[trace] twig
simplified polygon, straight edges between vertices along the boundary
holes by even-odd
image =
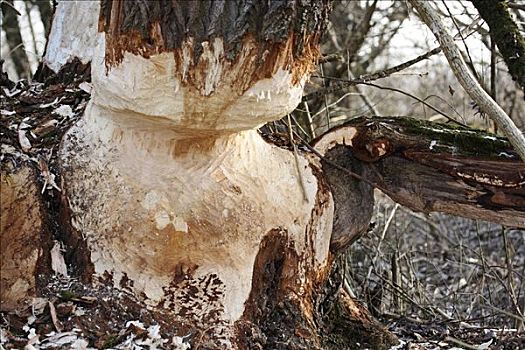
[[[371,103],[366,95],[361,91],[357,85],[353,87],[355,90],[359,95],[362,100],[372,113],[376,116],[380,116],[380,113],[376,110],[375,106]],[[347,72],[349,79],[355,79],[354,75],[351,71],[349,65],[347,71]]]
[[[433,308],[428,307],[420,304],[416,301],[404,290],[394,285],[393,285],[391,281],[375,271],[374,270],[374,275],[376,275],[380,280],[385,282],[389,287],[396,290],[402,298],[409,302],[413,305],[420,309],[427,314],[433,317],[434,319],[436,315],[433,309]]]
[[[330,115],[327,98],[327,94],[325,92],[323,95],[323,99],[325,108],[327,121],[327,126],[329,130],[331,128],[330,123]],[[318,66],[320,67],[321,75],[325,76],[324,75],[323,65],[321,64]],[[323,88],[326,88],[326,83],[324,79],[322,80],[323,86]]]
[[[515,319],[521,322],[525,321],[525,319],[524,318],[512,313],[507,311],[493,306],[489,304],[486,306],[494,310],[507,316]]]
[[[319,64],[327,63],[337,61],[343,61],[343,56],[337,53],[333,53],[335,54],[330,54],[322,56],[319,58],[318,63]]]
[[[303,98],[303,100],[308,100],[317,97],[324,94],[328,94],[348,88],[364,82],[371,81],[387,77],[394,73],[398,72],[411,66],[440,52],[442,48],[438,47],[428,52],[413,59],[396,66],[389,68],[370,74],[361,76],[358,78],[351,80],[347,80],[339,79],[342,81],[338,84],[336,84],[329,87],[325,87],[321,89],[306,95]]]
[[[309,125],[310,136],[312,139],[316,137],[312,122],[312,118],[307,101],[304,101],[304,105],[308,121]]]
[[[298,122],[294,116],[292,115],[294,114],[290,114],[290,116],[296,127],[298,127],[301,132],[307,137],[309,137],[310,136]]]
[[[293,132],[290,115],[288,113],[287,119],[288,123],[289,135],[290,143],[292,144],[295,162],[297,171],[299,184],[302,192],[304,202],[308,202],[307,192],[306,191],[304,181],[300,167],[299,159],[298,156],[297,152],[297,148],[293,140]]]
[[[396,212],[399,207],[399,203],[396,203],[389,216],[385,224],[381,235],[378,244],[377,243],[375,254],[372,260],[372,263],[370,267],[367,275],[367,279],[370,279],[372,271],[372,269],[375,265],[380,254],[381,246],[386,236],[386,234],[388,230]]]
[[[462,31],[459,27],[455,18],[447,5],[445,0],[441,0],[446,9],[452,21],[458,32],[457,34],[461,39],[465,48],[466,54],[468,58],[469,62],[469,65],[473,74],[477,81],[480,81],[479,75],[477,73],[467,44],[466,43],[465,38],[463,35]]]
[[[457,116],[465,121],[463,116],[455,109],[453,105],[452,105],[447,101],[445,99],[438,95],[432,94],[434,95],[429,95],[424,99],[425,101],[433,97],[440,100],[444,103],[448,105],[449,107]]]
[[[325,107],[324,107],[315,113],[312,117],[312,119],[316,117],[322,113],[328,108],[332,107],[336,105],[348,96],[356,94],[356,93],[355,93],[350,92],[346,93],[341,97],[337,100],[329,105]],[[307,107],[306,100],[305,103],[305,107]],[[307,109],[307,113],[309,113],[309,109]]]
[[[496,53],[496,47],[495,40],[490,35],[490,49],[491,53],[490,62],[490,94],[492,98],[495,102],[497,102],[496,95],[496,58],[497,60]],[[497,125],[493,120],[494,129],[494,133],[497,134]]]
[[[507,271],[507,287],[509,294],[511,300],[517,313],[523,318],[516,322],[516,328],[522,327],[524,322],[523,317],[522,311],[520,309],[519,303],[516,297],[515,290],[514,292],[513,277],[514,273],[511,259],[510,254],[510,249],[508,240],[507,233],[504,226],[502,226],[502,235],[505,253],[505,260]]]
[[[454,119],[430,104],[416,96],[409,93],[405,91],[395,88],[379,85],[372,83],[363,82],[359,84],[367,85],[386,90],[388,90],[400,93],[410,97],[416,100],[438,113],[445,117],[447,120],[456,124],[464,127],[468,127],[466,125]]]
[[[525,11],[525,5],[509,2],[506,3],[506,4],[509,8]]]
[[[398,263],[399,257],[398,251],[397,250],[392,254],[391,259],[391,266],[392,284],[398,287],[399,288],[401,288]],[[396,310],[400,310],[400,300],[399,295],[396,290],[394,290],[393,297],[393,305],[395,309]]]

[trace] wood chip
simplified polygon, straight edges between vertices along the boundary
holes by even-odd
[[[59,242],[55,241],[55,243],[50,253],[51,253],[51,266],[53,271],[57,274],[59,274],[65,277],[69,276],[68,275],[67,270],[67,266],[61,251],[61,246]]]
[[[59,331],[59,334],[62,330],[62,326],[57,316],[56,311],[54,304],[50,301],[48,303],[50,311],[51,318],[54,326],[58,333]]]
[[[32,146],[29,140],[26,135],[26,130],[19,129],[18,132],[18,139],[21,147],[24,152],[28,152],[32,147]]]

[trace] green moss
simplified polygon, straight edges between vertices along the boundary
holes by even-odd
[[[490,133],[478,130],[463,127],[449,124],[435,123],[414,119],[402,119],[405,123],[405,131],[410,134],[417,136],[422,135],[437,139],[440,146],[445,145],[456,148],[456,150],[459,154],[470,155],[497,157],[500,152],[508,151],[511,147],[509,142],[505,139]]]
[[[77,299],[78,297],[76,294],[68,290],[64,290],[60,292],[60,298],[66,301],[70,301],[74,299]]]
[[[436,152],[444,152],[470,156],[479,156],[491,158],[501,158],[500,153],[503,152],[509,153],[512,148],[510,144],[506,139],[484,131],[472,129],[458,125],[432,122],[424,120],[406,117],[386,118],[379,118],[365,119],[368,123],[372,121],[378,125],[381,132],[387,136],[393,129],[398,131],[401,136],[415,143],[428,143],[436,140],[436,144],[431,149]]]

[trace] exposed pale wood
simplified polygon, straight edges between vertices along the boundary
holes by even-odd
[[[465,90],[482,110],[494,121],[509,140],[520,156],[523,161],[525,161],[525,137],[510,118],[500,106],[489,96],[472,75],[462,57],[461,53],[436,12],[432,7],[431,2],[420,0],[409,0],[410,2],[418,12],[421,18],[430,29],[440,44],[443,51],[456,77]]]
[[[47,253],[49,253],[50,236],[49,227],[47,226],[45,210],[40,193],[41,188],[37,182],[37,175],[35,170],[26,163],[15,169],[10,167],[2,169],[0,180],[1,215],[0,226],[0,310],[4,311],[17,309],[23,306],[26,301],[37,293],[37,274],[49,270]]]
[[[84,64],[88,64],[93,58],[94,51],[99,37],[97,34],[98,16],[100,5],[100,1],[60,0],[57,5],[53,19],[45,54],[43,58],[43,64],[56,73],[64,66],[75,59],[79,60]]]

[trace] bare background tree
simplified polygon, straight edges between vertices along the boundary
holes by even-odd
[[[14,78],[31,78],[37,67],[41,55],[43,54],[46,40],[52,18],[52,0],[29,0],[25,1],[15,0],[2,1],[1,8],[1,20],[2,24],[1,43],[1,53],[0,58],[5,61],[4,68]]]

